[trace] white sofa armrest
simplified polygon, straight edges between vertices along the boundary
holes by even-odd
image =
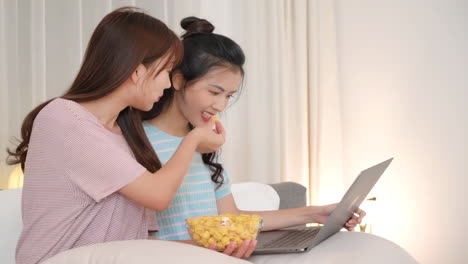
[[[6,264],[15,264],[15,251],[16,245],[20,235],[22,228],[21,201],[22,189],[13,189],[11,190],[0,190],[0,257],[1,263]]]

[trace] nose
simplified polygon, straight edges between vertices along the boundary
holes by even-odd
[[[229,100],[220,96],[221,97],[218,97],[212,106],[214,110],[216,110],[218,112],[223,112],[227,106]]]

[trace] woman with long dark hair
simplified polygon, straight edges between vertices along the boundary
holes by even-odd
[[[31,264],[41,262],[62,251],[73,248],[102,242],[148,238],[148,231],[154,229],[154,212],[149,213],[147,208],[154,210],[165,210],[184,178],[194,153],[216,151],[224,142],[223,128],[217,123],[217,132],[213,132],[214,121],[191,131],[185,138],[172,158],[162,167],[145,134],[138,111],[149,111],[171,84],[169,73],[182,57],[183,48],[177,36],[162,22],[135,8],[120,8],[105,16],[92,34],[80,69],[70,88],[61,96],[48,101],[38,106],[25,118],[21,131],[22,139],[16,149],[9,151],[9,164],[20,163],[25,173],[22,202],[23,230],[17,245],[16,259],[18,264]]]
[[[173,87],[164,91],[164,95],[151,111],[143,113],[144,127],[149,140],[163,163],[170,160],[179,144],[195,129],[210,122],[212,117],[225,110],[233,96],[239,93],[244,75],[243,65],[246,57],[239,45],[225,36],[213,33],[214,27],[210,22],[194,17],[187,17],[181,21],[181,26],[186,31],[183,36],[184,54],[182,62],[175,68],[172,74]],[[264,231],[278,229],[313,222],[324,223],[336,205],[310,206],[285,210],[267,211],[242,211],[237,208],[230,190],[229,180],[219,159],[217,151],[194,156],[186,177],[167,210],[156,212],[159,229],[155,236],[160,239],[171,240],[190,240],[185,223],[185,218],[203,215],[230,214],[257,214],[263,217]],[[226,254],[241,258],[249,257],[256,246],[257,241],[245,241],[241,246],[231,240],[222,245],[213,245]],[[360,216],[355,216],[346,223],[346,228],[353,229],[365,214],[360,208],[357,212]]]

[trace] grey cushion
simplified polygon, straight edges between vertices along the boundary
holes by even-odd
[[[283,183],[270,184],[275,190],[278,194],[280,198],[280,205],[279,209],[284,209],[301,207],[306,205],[306,189],[303,185],[293,182],[281,182]]]

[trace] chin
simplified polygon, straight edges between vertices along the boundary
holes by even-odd
[[[153,106],[153,104],[148,104],[144,105],[130,105],[130,107],[137,109],[141,111],[145,111],[144,112],[151,110]]]
[[[153,108],[153,104],[150,105],[143,110],[141,110],[146,112],[149,111]]]
[[[203,124],[205,122],[203,121],[197,120],[195,121],[189,121],[189,123],[193,125],[195,127],[197,127]]]

